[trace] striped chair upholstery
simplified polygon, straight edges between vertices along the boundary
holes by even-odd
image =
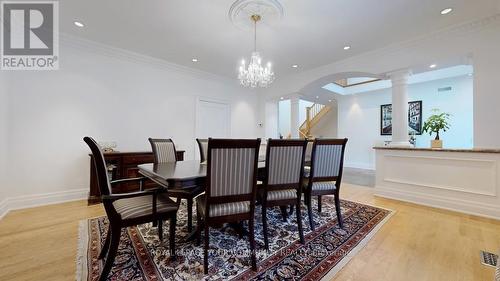
[[[253,183],[255,150],[250,148],[224,148],[222,149],[212,149],[211,162],[211,174],[210,176],[211,184],[210,197],[235,195],[244,194],[248,194],[252,192]]]
[[[170,139],[152,139],[150,138],[149,140],[151,144],[155,159],[155,163],[167,163],[176,162],[176,153],[175,146],[172,140]]]
[[[152,195],[150,196],[144,196],[129,198],[118,200],[113,202],[116,212],[120,215],[122,220],[127,219],[132,219],[152,215],[153,211],[152,199]],[[177,210],[177,204],[165,195],[159,194],[157,202],[157,212],[161,213],[164,212],[168,212]]]
[[[268,201],[283,200],[293,199],[297,198],[297,190],[293,189],[285,189],[287,190],[283,190],[269,191],[267,197]]]
[[[319,191],[332,190],[332,191],[336,189],[336,185],[334,181],[327,181],[325,182],[313,182],[312,186],[312,190],[315,191]]]
[[[280,147],[270,147],[269,154],[269,159],[267,165],[269,165],[268,174],[268,185],[280,184],[284,184],[295,183],[299,182],[300,178],[300,173],[302,166],[302,160],[303,146],[282,146]]]
[[[240,202],[234,202],[222,204],[211,204],[209,210],[209,217],[225,216],[243,213],[248,213],[250,210],[250,201],[242,201]],[[199,205],[201,213],[205,216],[205,204],[206,202],[203,194],[197,198],[197,202]]]
[[[247,194],[252,193],[252,189],[254,184],[254,163],[256,150],[251,148],[218,148],[211,151],[210,193],[210,197],[220,197],[225,196]],[[210,204],[209,217],[233,215],[243,213],[248,213],[250,210],[250,201],[235,202],[220,204]],[[200,204],[200,210],[205,213],[205,200],[204,196],[197,197],[197,203]]]
[[[342,158],[342,145],[317,145],[315,155],[313,160],[314,162],[314,173],[313,177],[335,177],[339,176],[340,170],[340,165]]]

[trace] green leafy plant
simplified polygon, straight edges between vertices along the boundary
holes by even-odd
[[[435,110],[431,110],[435,113],[432,115],[424,122],[423,127],[423,131],[429,133],[429,135],[432,135],[432,133],[436,133],[435,141],[440,139],[439,135],[440,131],[446,132],[449,128],[450,127],[449,120],[449,119],[451,115],[448,113],[440,113],[438,109],[433,109]]]

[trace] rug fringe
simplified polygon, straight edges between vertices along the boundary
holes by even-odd
[[[84,269],[87,265],[87,257],[86,259],[87,252],[88,236],[87,229],[88,231],[88,220],[83,220],[79,222],[78,235],[77,249],[76,262],[76,276],[75,276],[77,281],[82,281],[87,279],[86,275],[84,280],[83,275],[87,273]]]

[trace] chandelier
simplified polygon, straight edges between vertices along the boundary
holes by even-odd
[[[257,22],[261,20],[261,16],[256,14],[255,14],[250,17],[254,24],[254,50],[252,53],[248,66],[246,64],[245,60],[241,61],[241,65],[239,68],[239,72],[238,79],[240,80],[240,84],[246,87],[256,88],[257,87],[267,87],[274,81],[275,77],[273,72],[271,68],[271,64],[269,61],[264,68],[261,64],[262,60],[260,56],[259,52],[257,52]]]

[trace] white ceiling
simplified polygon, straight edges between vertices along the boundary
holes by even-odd
[[[316,67],[397,42],[423,35],[434,30],[492,15],[498,13],[499,0],[292,0],[281,0],[285,14],[282,21],[269,26],[259,26],[258,48],[265,61],[272,60],[277,77]],[[251,31],[238,29],[231,24],[227,14],[233,0],[148,0],[144,1],[130,0],[64,0],[60,2],[60,31],[102,43],[163,59],[175,63],[230,77],[235,77],[238,64],[242,58],[248,58],[252,49],[253,35]],[[453,7],[454,11],[446,16],[441,16],[440,11],[447,7]],[[72,24],[76,20],[83,22],[86,26],[80,29]],[[352,45],[351,51],[342,50],[344,45]],[[299,69],[291,68],[291,64],[299,64]],[[190,60],[195,57],[200,60],[196,64]]]

